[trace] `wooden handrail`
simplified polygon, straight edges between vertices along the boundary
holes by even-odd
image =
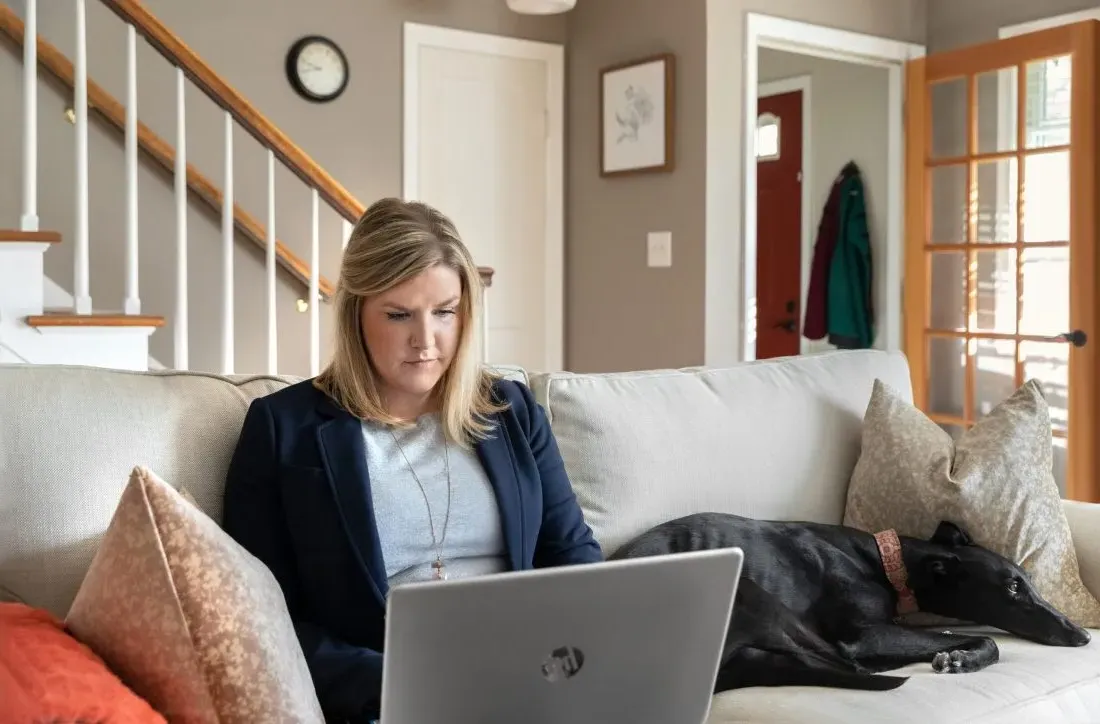
[[[125,132],[125,107],[89,77],[88,84],[88,107],[121,132]],[[37,41],[39,64],[72,90],[74,84],[74,71],[72,63],[54,46],[39,35]],[[169,172],[173,172],[176,155],[172,146],[139,121],[138,126],[138,142],[143,151]],[[221,190],[189,163],[187,169],[187,182],[189,190],[205,202],[217,213],[221,213],[224,200]],[[261,248],[267,247],[265,227],[239,205],[234,204],[235,228]],[[276,243],[276,257],[279,263],[301,282],[308,287],[310,275],[309,265],[277,238]],[[6,5],[0,2],[0,31],[21,47],[24,39],[24,22]],[[319,293],[324,300],[329,300],[334,292],[332,282],[321,276],[318,286]]]
[[[227,82],[154,15],[149,10],[141,0],[100,0],[103,4],[136,29],[163,57],[179,68],[213,101],[226,111],[263,146],[269,149],[292,171],[309,186],[316,189],[321,197],[344,219],[354,224],[367,208],[259,111],[240,93]],[[494,270],[487,267],[478,267],[484,285],[490,286]]]
[[[167,59],[181,69],[208,97],[233,116],[251,135],[272,152],[347,221],[355,223],[366,209],[360,202],[256,109],[162,23],[138,0],[101,0],[101,2],[127,22]],[[125,128],[125,108],[90,78],[87,86],[89,107],[122,132]],[[39,61],[54,75],[71,89],[74,84],[73,65],[63,54],[39,35],[37,40]],[[175,150],[139,120],[138,126],[139,146],[171,173],[174,169]],[[190,164],[187,165],[188,189],[207,203],[219,214],[223,208],[222,191]],[[260,248],[266,248],[266,228],[239,205],[234,204],[235,227]],[[276,239],[276,256],[279,263],[304,284],[309,284],[310,270],[308,264]],[[0,29],[22,47],[24,22],[9,8],[0,1]],[[333,285],[322,276],[318,286],[319,293],[327,302],[334,293]],[[482,283],[489,288],[495,272],[491,267],[478,267]]]
[[[213,101],[226,111],[263,146],[273,151],[276,156],[308,185],[318,190],[320,196],[345,219],[354,223],[362,214],[364,208],[350,193],[219,75],[138,0],[100,0],[103,4],[136,29],[163,57],[180,69]]]

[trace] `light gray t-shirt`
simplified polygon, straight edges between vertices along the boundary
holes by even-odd
[[[442,557],[447,577],[451,579],[498,572],[506,569],[505,549],[498,506],[493,488],[474,450],[446,443],[439,414],[426,414],[418,418],[416,426],[408,430],[393,429],[368,421],[362,423],[373,504],[386,572],[391,587],[409,581],[431,580],[438,549],[433,546],[426,495],[435,529],[436,542],[443,536]],[[451,488],[451,508],[444,538],[443,533],[447,509],[447,483],[445,451],[449,457]],[[424,489],[424,494],[417,482],[417,476]]]

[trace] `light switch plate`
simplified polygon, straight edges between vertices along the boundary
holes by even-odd
[[[662,231],[660,232],[649,232],[647,235],[647,265],[650,267],[668,267],[672,266],[671,244],[672,239],[670,231]]]

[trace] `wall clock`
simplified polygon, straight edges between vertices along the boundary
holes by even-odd
[[[349,69],[346,56],[336,43],[326,37],[311,35],[299,39],[291,47],[286,58],[286,70],[289,82],[296,92],[305,99],[315,102],[329,102],[339,97],[344,91],[348,83]]]

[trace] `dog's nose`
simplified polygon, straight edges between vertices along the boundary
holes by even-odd
[[[1073,643],[1078,646],[1082,646],[1088,644],[1091,640],[1091,635],[1089,631],[1083,628],[1078,628],[1075,633]]]

